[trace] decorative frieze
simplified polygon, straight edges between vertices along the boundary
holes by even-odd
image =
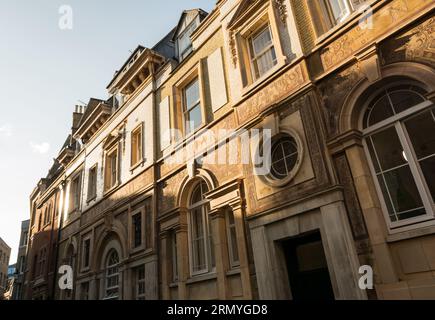
[[[388,30],[393,30],[403,21],[429,4],[429,1],[415,0],[409,0],[406,4],[404,0],[395,0],[386,5],[384,9],[380,10],[373,14],[373,22],[374,28],[368,29],[357,24],[348,32],[334,41],[328,46],[322,49],[320,53],[322,63],[325,70],[326,71],[350,58],[357,52],[367,44],[384,34]]]
[[[250,119],[254,116],[257,115],[271,105],[279,102],[290,95],[298,89],[302,87],[307,80],[306,73],[304,69],[306,66],[300,63],[289,70],[256,93],[241,104],[237,108],[239,119],[239,123],[243,123]]]

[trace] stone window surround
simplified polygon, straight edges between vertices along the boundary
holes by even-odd
[[[273,144],[277,141],[274,141],[277,136],[282,135],[287,135],[294,139],[297,145],[298,153],[298,157],[297,162],[295,166],[291,171],[289,175],[284,179],[278,180],[272,177],[271,174],[267,175],[261,176],[260,177],[265,183],[271,186],[276,188],[283,187],[289,184],[294,178],[297,174],[303,162],[304,155],[305,151],[304,148],[304,144],[300,136],[296,131],[291,128],[287,126],[280,126],[277,133],[272,137],[272,150],[273,148]]]
[[[69,179],[68,187],[68,191],[67,194],[69,198],[68,205],[68,212],[67,216],[68,218],[73,214],[80,211],[81,207],[81,203],[83,184],[83,171],[80,167],[74,174],[73,173]],[[75,179],[79,179],[79,202],[80,203],[76,204],[75,208],[71,208],[73,194],[72,193],[72,184]]]
[[[202,213],[205,218],[205,221],[203,221],[204,233],[203,235],[205,244],[205,253],[206,269],[195,271],[193,269],[193,252],[192,229],[192,220],[191,213],[192,209],[191,202],[192,194],[201,183],[205,183],[209,191],[209,184],[204,179],[200,178],[194,178],[195,181],[193,185],[190,186],[187,197],[188,201],[187,210],[188,218],[187,222],[188,226],[188,243],[189,263],[190,275],[192,278],[206,274],[214,274],[216,271],[216,267],[211,265],[213,260],[212,255],[213,251],[211,247],[215,241],[212,236],[213,233],[210,227],[211,222],[209,216],[211,211],[207,208],[208,204],[208,201],[205,197],[201,202],[193,204],[193,207],[196,208],[201,207],[201,209],[206,211]],[[210,235],[213,240],[210,244]],[[208,192],[206,191],[203,196]],[[216,255],[216,252],[213,253]]]
[[[230,28],[230,32],[234,38],[235,44],[235,50],[243,84],[242,95],[246,95],[263,82],[274,73],[285,65],[287,59],[284,54],[282,47],[274,8],[267,0],[257,11],[240,26],[234,26]],[[252,34],[267,25],[269,25],[277,59],[276,65],[260,77],[256,79],[252,78],[250,55],[249,54],[247,41]]]
[[[120,150],[119,143],[115,143],[111,148],[104,151],[104,160],[105,164],[104,169],[104,194],[106,195],[119,186],[120,182]],[[116,165],[116,181],[110,186],[108,185],[107,176],[109,174],[107,171],[109,167],[107,164],[110,155],[114,154],[112,153],[116,153],[117,158]]]
[[[82,249],[81,258],[81,265],[80,263],[81,270],[79,270],[83,273],[89,271],[91,267],[92,261],[93,243],[91,234],[87,234],[87,235],[82,236],[82,240],[81,251]],[[85,243],[88,239],[90,243],[89,252],[89,265],[87,266],[85,266],[85,246],[84,248]]]
[[[128,217],[128,223],[130,238],[129,244],[131,253],[135,253],[136,252],[145,250],[145,226],[145,206],[140,207],[134,210],[129,210]],[[140,214],[141,216],[141,245],[137,247],[134,247],[134,241],[133,222],[133,218],[136,214]],[[149,197],[144,200],[145,201],[146,201],[151,198]]]
[[[96,199],[97,195],[98,177],[98,163],[95,163],[88,171],[88,184],[87,197],[87,201],[88,203]],[[90,174],[92,170],[95,170],[95,186],[92,186],[91,183]],[[91,193],[91,189],[93,189],[92,191]]]
[[[207,111],[205,105],[205,91],[204,93],[205,84],[203,74],[203,70],[201,61],[198,61],[182,78],[177,81],[173,87],[172,94],[173,92],[173,105],[175,109],[175,112],[171,112],[171,116],[175,118],[170,122],[175,124],[173,127],[183,132],[183,137],[173,137],[171,138],[186,139],[192,136],[197,132],[206,126],[207,122]],[[184,88],[190,84],[196,77],[198,79],[200,100],[202,120],[202,124],[195,129],[191,132],[187,133],[187,130],[185,126],[183,92]],[[175,141],[176,143],[180,141]]]
[[[130,143],[131,147],[130,156],[130,171],[132,171],[144,163],[145,159],[144,152],[144,140],[145,142],[144,135],[144,123],[142,122],[136,126],[131,132],[131,139]],[[137,162],[133,164],[133,136],[139,131],[140,131],[141,141],[140,140],[141,147],[140,151],[137,157],[138,157]],[[138,150],[135,151],[138,152]]]
[[[382,207],[382,211],[390,233],[394,234],[399,231],[408,230],[418,227],[418,223],[421,222],[426,226],[434,224],[435,221],[430,222],[430,220],[434,220],[435,214],[435,207],[434,205],[424,188],[421,181],[417,178],[417,186],[424,205],[427,212],[426,215],[393,223],[390,220],[384,198],[380,189],[379,183],[376,178],[372,178]],[[400,114],[389,118],[364,130],[362,134],[367,135],[388,126],[385,122],[388,122],[389,124],[404,120],[409,115],[418,113],[424,110],[429,110],[433,103],[428,100],[413,107]],[[367,143],[365,139],[362,140],[367,160],[372,176],[376,177],[375,172],[368,149]],[[366,111],[362,111],[360,116],[359,123],[359,127],[363,128],[363,117]],[[372,99],[368,98],[366,103],[362,110],[367,110]],[[404,141],[408,141],[404,133],[400,130],[399,137]],[[385,88],[384,86],[382,89],[378,90],[371,95],[372,98]],[[411,161],[410,164],[412,170],[418,171]],[[402,82],[396,82],[391,85],[397,85]],[[404,147],[408,148],[412,146],[408,144]],[[409,84],[419,85],[412,82]]]

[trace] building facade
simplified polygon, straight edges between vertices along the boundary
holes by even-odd
[[[434,94],[435,90],[434,3],[429,0],[312,0],[219,0],[210,14],[198,9],[184,11],[174,29],[152,48],[137,47],[108,84],[109,100],[91,99],[87,105],[75,107],[72,130],[47,179],[43,179],[32,195],[32,213],[28,261],[40,261],[41,248],[48,247],[46,277],[32,277],[41,273],[39,267],[27,267],[28,298],[85,299],[425,299],[435,298],[435,228],[435,139],[428,132],[435,130]],[[72,266],[73,282],[72,290],[61,290],[55,283],[58,266]],[[364,290],[359,287],[362,266],[370,266],[374,275],[374,289]],[[41,214],[52,204],[55,209],[46,230],[40,227]]]
[[[24,273],[26,269],[26,265],[27,247],[29,238],[29,234],[30,220],[22,221],[21,226],[20,243],[19,241],[17,260],[14,273],[10,276],[10,299],[15,300],[21,300],[25,297],[23,295],[24,277]]]
[[[4,299],[5,297],[5,293],[7,292],[8,288],[8,270],[11,251],[11,249],[5,242],[1,237],[0,239],[0,300]]]

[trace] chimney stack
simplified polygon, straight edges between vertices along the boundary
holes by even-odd
[[[74,134],[79,127],[79,124],[81,119],[83,115],[85,110],[85,106],[80,105],[76,105],[75,108],[75,112],[73,112],[73,116],[72,131],[73,136]]]

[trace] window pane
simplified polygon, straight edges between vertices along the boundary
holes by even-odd
[[[372,161],[374,168],[376,173],[380,172],[380,169],[379,164],[374,151],[372,143],[371,138],[368,138],[367,140],[367,144]]]
[[[379,174],[378,179],[382,193],[384,199],[388,210],[388,213],[392,222],[398,221],[397,220],[397,216],[396,218],[395,212],[393,208],[392,203],[391,201],[382,175],[380,175]]]
[[[398,90],[400,91],[395,91],[390,93],[389,95],[393,105],[396,113],[399,113],[416,105],[420,103],[424,102],[424,99],[418,94],[412,91],[406,90]]]
[[[407,163],[403,154],[403,149],[399,140],[398,136],[394,127],[391,127],[381,132],[376,134],[375,133],[372,137],[373,144],[379,160],[382,170],[387,170]]]
[[[403,220],[412,218],[427,214],[424,208],[420,208],[418,209],[402,213],[398,213],[397,215],[399,220]]]
[[[233,262],[239,262],[238,246],[237,242],[236,229],[234,226],[230,228],[230,235],[232,250],[232,258]]]
[[[202,122],[201,106],[198,104],[197,106],[190,111],[188,112],[186,122],[187,120],[186,127],[187,129],[188,127],[188,132],[192,132],[200,126]]]
[[[330,1],[331,9],[335,18],[336,22],[340,22],[344,20],[344,18],[348,16],[350,12],[346,2],[348,0],[328,0]]]
[[[434,203],[435,201],[435,156],[434,156],[420,162],[421,167],[427,183],[432,196]]]
[[[406,127],[417,157],[419,159],[435,154],[435,121],[430,110],[411,119],[406,122]]]
[[[394,115],[392,107],[390,101],[387,96],[383,93],[383,96],[378,99],[367,111],[366,116],[366,118],[364,122],[365,127],[369,127],[386,119]]]
[[[286,137],[281,139],[273,146],[272,153],[272,163],[271,172],[272,176],[278,179],[283,179],[288,176],[295,166],[297,162],[298,156],[298,152],[297,145],[293,138]]]
[[[193,233],[192,235],[193,239],[196,239],[203,238],[204,234],[203,225],[203,221],[202,212],[201,208],[197,208],[193,210],[192,211],[192,229]]]
[[[270,31],[269,27],[266,27],[265,29],[261,31],[258,35],[254,37],[252,41],[253,49],[254,56],[258,56],[261,52],[271,44],[272,40]]]
[[[142,223],[141,214],[137,214],[132,217],[133,222],[133,226],[134,242],[134,247],[137,247],[141,245],[142,241]]]
[[[417,188],[415,184],[414,179],[408,165],[399,169],[388,172],[384,175],[388,189],[390,193],[393,203],[396,212],[408,211],[414,209],[419,208],[423,206],[422,201]]]
[[[258,72],[257,77],[260,77],[272,68],[276,63],[276,57],[275,50],[273,47],[267,51],[263,54],[257,58],[256,62],[257,72]]]
[[[199,91],[199,84],[198,80],[195,80],[195,81],[188,85],[185,90],[185,96],[186,110],[190,109],[198,103],[200,98]]]

